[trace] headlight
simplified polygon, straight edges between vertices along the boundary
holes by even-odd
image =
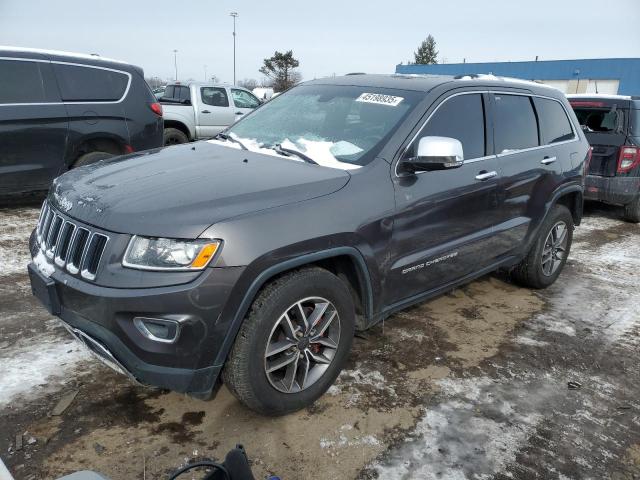
[[[164,238],[154,238],[134,236],[130,241],[124,256],[123,266],[143,270],[176,270],[180,271],[193,270],[201,270],[207,266],[221,245],[221,241],[205,239],[199,240],[180,240]]]

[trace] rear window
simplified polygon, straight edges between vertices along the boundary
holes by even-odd
[[[40,68],[40,62],[19,61],[9,60],[0,60],[0,100],[0,104],[31,103],[40,103],[45,102],[45,92],[43,78]]]
[[[165,91],[162,98],[166,100],[169,100],[181,102],[185,100],[190,100],[190,88],[187,86],[171,85],[166,87]]]
[[[534,97],[534,102],[538,116],[540,127],[542,142],[546,145],[573,139],[574,135],[569,119],[563,106],[557,101],[542,98]]]
[[[495,132],[495,149],[498,154],[515,150],[519,150],[539,146],[537,121],[531,101],[528,96],[495,94],[495,112],[494,116]]]
[[[624,124],[624,111],[616,108],[600,108],[578,107],[574,107],[574,111],[581,126],[585,132],[612,133],[616,133]]]
[[[80,66],[61,64],[53,64],[58,80],[61,96],[64,101],[116,101],[121,99],[125,92],[129,82],[129,78],[126,74],[109,70],[84,66]]]

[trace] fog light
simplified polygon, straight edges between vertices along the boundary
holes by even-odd
[[[163,319],[143,317],[134,317],[133,322],[137,329],[147,338],[153,341],[164,343],[175,343],[179,337],[180,329],[180,325],[177,321],[168,319]]]

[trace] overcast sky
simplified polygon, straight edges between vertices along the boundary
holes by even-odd
[[[143,67],[147,76],[174,77],[173,49],[178,49],[178,74],[181,79],[204,79],[206,64],[208,75],[214,74],[223,81],[232,81],[232,11],[237,11],[237,77],[261,79],[259,70],[263,59],[276,51],[293,50],[300,63],[300,71],[305,79],[358,71],[374,73],[393,72],[397,63],[408,61],[421,41],[431,32],[437,41],[440,59],[448,63],[494,61],[545,59],[621,57],[640,57],[640,0],[501,0],[381,1],[317,0],[313,1],[201,0],[168,1],[164,0],[0,0],[0,44],[94,53],[123,60]]]

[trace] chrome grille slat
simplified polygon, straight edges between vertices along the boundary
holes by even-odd
[[[54,260],[55,258],[55,263],[59,266],[64,266],[67,258],[67,253],[69,249],[71,240],[76,228],[75,224],[67,220],[62,226],[60,236],[56,246]]]
[[[41,251],[59,267],[64,268],[72,275],[78,275],[89,280],[94,280],[109,239],[108,235],[94,231],[92,228],[83,226],[77,222],[66,218],[45,202],[41,211],[39,220],[36,229],[36,238]]]
[[[53,258],[56,247],[58,242],[62,227],[64,223],[64,219],[59,215],[56,214],[53,219],[51,225],[47,239],[45,253],[49,258]]]
[[[89,230],[82,227],[78,227],[77,232],[74,239],[74,243],[70,250],[70,254],[68,257],[67,270],[71,273],[76,275],[79,271],[85,254],[85,250],[90,234]]]

